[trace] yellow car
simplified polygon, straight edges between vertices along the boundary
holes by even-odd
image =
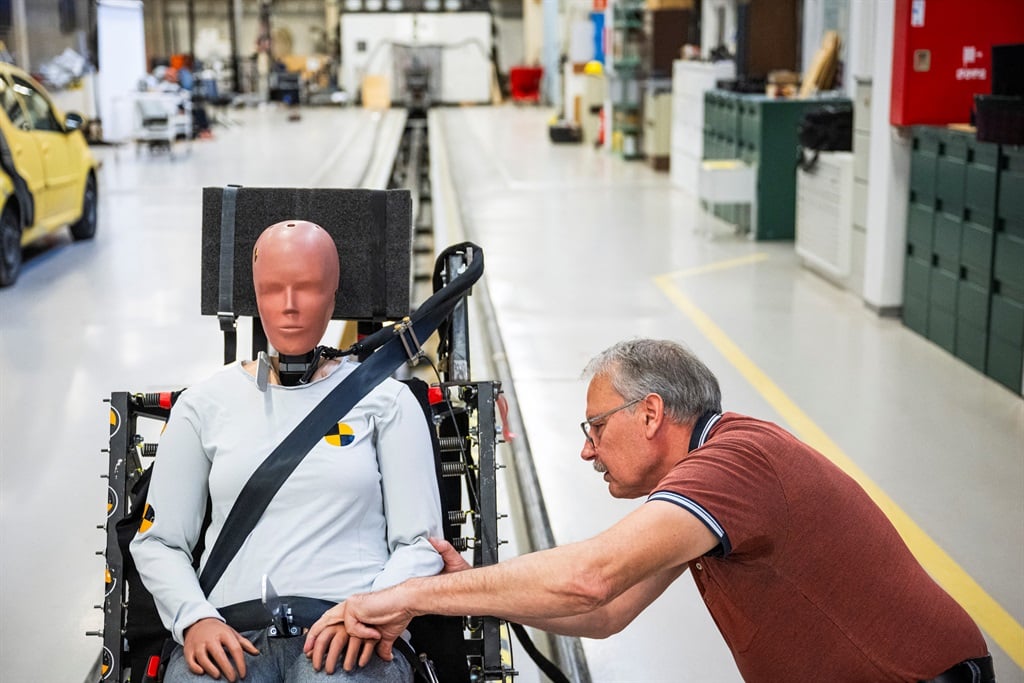
[[[84,122],[81,115],[72,112],[64,116],[54,105],[43,87],[24,71],[10,64],[0,62],[0,202],[0,287],[14,284],[22,266],[22,246],[69,225],[74,240],[93,238],[97,224],[97,165],[80,130]]]

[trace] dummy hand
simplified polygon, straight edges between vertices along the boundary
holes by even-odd
[[[309,632],[304,648],[305,655],[310,658],[314,670],[320,671],[322,666],[328,675],[333,673],[344,652],[343,668],[350,672],[357,663],[361,668],[370,662],[377,639],[375,638],[364,639],[349,635],[344,623],[345,602],[330,609],[330,616],[326,612]],[[318,628],[323,622],[328,624]]]
[[[231,683],[246,676],[246,669],[243,651],[256,655],[260,653],[254,644],[225,623],[215,618],[204,618],[185,629],[184,656],[189,668],[196,675],[205,674],[217,680],[223,675]]]
[[[327,638],[326,632],[331,627],[343,623],[348,639],[359,639],[360,646],[354,649],[350,643],[345,659],[345,667],[348,671],[355,657],[354,651],[359,650],[358,666],[364,666],[369,662],[372,652],[366,647],[376,642],[376,652],[381,659],[390,662],[393,658],[393,643],[405,630],[413,616],[409,611],[401,607],[400,592],[402,587],[398,586],[383,591],[354,596],[327,611],[309,630],[304,648],[307,654],[321,652],[328,648],[326,641],[321,645],[321,640]],[[332,631],[331,638],[335,637]]]
[[[428,538],[429,542],[442,557],[444,563],[444,567],[441,573],[451,573],[465,570],[471,568],[471,566],[448,541],[442,539]]]

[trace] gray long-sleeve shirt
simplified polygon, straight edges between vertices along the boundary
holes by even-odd
[[[200,534],[208,495],[212,503],[212,521],[206,532],[202,567],[241,488],[262,461],[357,364],[347,360],[329,375],[306,386],[271,385],[262,393],[240,363],[232,364],[180,395],[160,440],[143,523],[130,548],[144,583],[153,595],[162,620],[178,642],[183,642],[183,630],[203,617],[220,618],[216,608],[260,597],[260,576],[268,573],[278,593],[339,601],[353,594],[389,587],[412,577],[436,574],[444,564],[426,538],[442,536],[439,497],[428,430],[420,406],[407,387],[389,378],[369,393],[313,448],[280,489],[208,598],[202,594],[190,555]]]

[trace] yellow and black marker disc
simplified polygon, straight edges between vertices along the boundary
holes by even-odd
[[[101,680],[107,679],[113,668],[113,659],[110,650],[105,646],[102,653],[101,668]]]
[[[149,530],[153,523],[155,518],[155,513],[152,507],[147,503],[145,507],[139,529],[139,533],[144,533]]]
[[[346,446],[353,442],[354,438],[354,433],[351,427],[343,422],[339,422],[330,429],[323,439],[329,444],[338,447]]]
[[[111,406],[110,411],[110,437],[114,436],[117,432],[119,428],[121,423],[121,419],[119,414],[115,408]]]
[[[112,571],[108,565],[105,569],[105,596],[109,596],[114,589],[116,585],[116,581],[113,570]]]
[[[118,498],[113,488],[109,486],[108,487],[107,517],[109,519],[117,509],[118,505]]]

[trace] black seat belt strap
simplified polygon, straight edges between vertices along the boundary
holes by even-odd
[[[222,191],[220,256],[219,260],[218,317],[225,341],[224,351],[225,365],[235,361],[237,354],[237,316],[234,312],[233,292],[234,276],[234,259],[236,203],[239,185],[228,185]]]
[[[474,245],[466,243],[467,247],[475,249],[475,258],[467,269],[425,301],[414,314],[400,325],[385,328],[362,340],[357,346],[363,350],[377,349],[324,398],[263,461],[243,487],[225,521],[199,579],[204,594],[209,594],[254,527],[277,492],[305,456],[338,420],[344,417],[361,399],[409,358],[406,335],[411,332],[415,339],[427,339],[449,315],[461,297],[483,272],[483,253]]]
[[[543,655],[533,642],[523,625],[513,622],[508,622],[520,643],[532,660],[545,675],[554,683],[569,683],[568,679],[565,675],[553,662]]]

